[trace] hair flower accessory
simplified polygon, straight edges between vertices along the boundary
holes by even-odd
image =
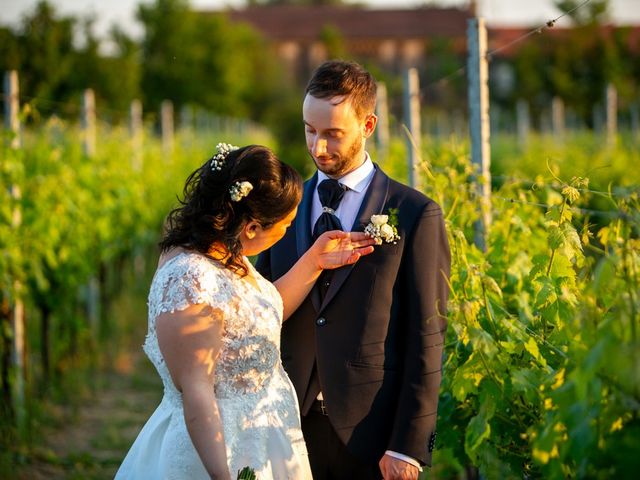
[[[239,147],[226,143],[218,143],[216,146],[216,153],[211,159],[211,167],[212,171],[221,171],[227,156],[230,152],[238,149]]]
[[[253,186],[250,182],[246,181],[236,181],[229,189],[230,196],[232,201],[237,202],[248,195],[253,188]]]
[[[397,232],[397,227],[393,224],[394,220],[393,217],[390,224],[389,215],[372,215],[369,223],[365,228],[364,232],[370,237],[374,239],[377,245],[381,245],[383,242],[388,243],[396,243],[400,238]],[[391,216],[395,217],[395,212],[393,212]]]

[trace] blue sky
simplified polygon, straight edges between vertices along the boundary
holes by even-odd
[[[148,3],[152,0],[49,0],[60,13],[82,16],[93,14],[98,18],[96,25],[98,33],[106,32],[112,23],[118,23],[128,32],[135,35],[139,34],[140,30],[134,19],[135,6],[141,2]],[[557,16],[559,12],[554,8],[552,0],[478,0],[481,15],[492,25],[537,25]],[[640,0],[610,0],[613,20],[619,23],[640,25]],[[25,12],[32,10],[39,0],[0,0],[0,24],[15,24]],[[449,6],[458,6],[466,4],[468,0],[440,0],[436,2],[425,0],[369,0],[365,2],[372,7],[385,7],[408,8],[431,3]],[[245,5],[245,0],[191,0],[191,4],[197,8],[208,9],[219,9],[227,6],[238,7]]]

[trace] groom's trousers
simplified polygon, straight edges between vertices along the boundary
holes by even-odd
[[[377,464],[371,465],[363,463],[351,454],[336,433],[331,424],[327,415],[322,412],[318,401],[302,419],[302,428],[309,455],[312,473],[314,480],[382,480],[382,475]]]
[[[351,454],[336,433],[329,419],[328,412],[321,406],[317,397],[320,390],[320,386],[316,363],[314,365],[301,410],[302,416],[302,428],[309,455],[310,464],[314,480],[382,480],[382,475],[377,464],[373,465],[365,464]],[[324,298],[331,282],[334,272],[330,270],[324,270],[316,284],[316,288],[319,288],[320,297]]]

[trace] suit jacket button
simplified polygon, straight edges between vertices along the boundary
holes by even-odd
[[[316,324],[319,326],[322,326],[326,324],[326,319],[323,317],[321,317],[316,320]]]
[[[428,445],[428,451],[431,452],[434,450],[436,437],[437,433],[434,431],[430,436],[430,437]]]

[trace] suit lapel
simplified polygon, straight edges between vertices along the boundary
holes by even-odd
[[[299,206],[295,224],[296,232],[296,245],[298,258],[300,258],[309,248],[312,244],[311,225],[310,221],[311,213],[311,209],[314,190],[317,182],[317,173],[304,184],[303,197]]]
[[[303,195],[301,203],[299,207],[297,217],[295,222],[297,258],[299,258],[309,249],[312,244],[311,223],[311,209],[313,196],[317,180],[317,171],[304,185]],[[321,302],[320,294],[317,288],[313,287],[310,293],[311,299],[316,312],[320,310]]]
[[[375,164],[376,171],[360,208],[353,226],[353,231],[364,231],[364,229],[369,222],[372,215],[381,214],[387,201],[389,185],[389,177]]]
[[[376,171],[366,193],[353,226],[353,231],[364,231],[365,226],[368,224],[372,215],[381,214],[386,203],[388,195],[389,183],[389,177],[381,171],[381,169],[375,164]],[[340,289],[342,285],[351,272],[355,264],[343,267],[334,271],[330,286],[327,292],[320,308],[316,308],[318,311],[323,310]]]

